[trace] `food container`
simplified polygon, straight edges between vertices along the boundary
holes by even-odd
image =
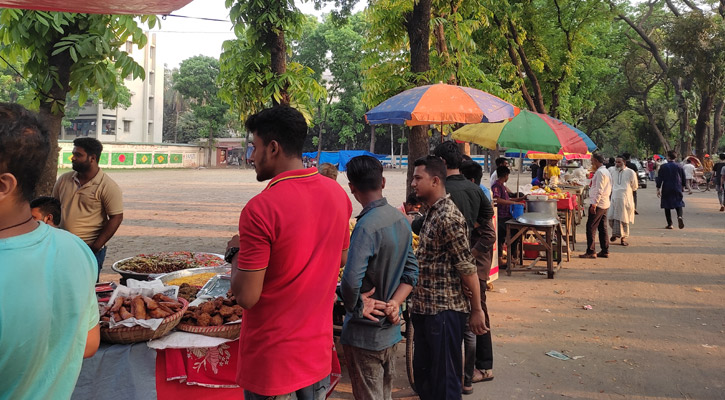
[[[527,204],[527,213],[537,213],[546,214],[554,218],[558,217],[557,216],[557,199],[549,200],[532,200],[527,198],[526,202]]]
[[[155,280],[156,278],[166,284],[171,281],[176,279],[205,273],[226,274],[230,274],[231,266],[227,266],[221,267],[214,267],[194,268],[177,271],[172,272],[156,276]]]
[[[554,225],[560,223],[557,216],[552,216],[547,213],[526,212],[519,217],[517,221],[522,223],[532,225],[547,226]],[[556,202],[553,203],[556,205]]]
[[[190,304],[183,298],[178,298],[177,300],[183,305],[181,310],[165,318],[159,327],[155,330],[141,326],[135,326],[131,327],[119,326],[112,328],[102,326],[100,330],[101,339],[105,342],[119,344],[127,344],[141,342],[159,338],[165,335],[175,328],[179,323],[184,313]]]
[[[118,273],[122,276],[121,283],[125,284],[126,279],[149,280],[153,278],[164,274],[143,273],[125,270],[120,268],[120,265],[126,261],[127,261],[135,257],[129,257],[123,259],[116,262],[112,265],[112,270]],[[209,255],[217,257],[220,261],[220,265],[226,265],[230,267],[224,260],[223,255],[214,253],[197,252],[193,252],[194,254]],[[206,268],[216,268],[214,267],[203,267]],[[187,270],[185,269],[181,269],[180,271]]]

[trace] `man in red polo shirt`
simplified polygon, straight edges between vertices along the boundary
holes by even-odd
[[[339,268],[344,264],[349,243],[349,221],[353,206],[340,184],[319,174],[316,168],[303,169],[302,148],[308,131],[305,119],[299,111],[287,106],[277,106],[252,115],[244,125],[253,135],[253,159],[258,182],[272,179],[265,189],[247,203],[240,215],[239,234],[228,243],[227,257],[232,263],[232,290],[238,302],[244,309],[240,339],[240,363],[236,381],[245,391],[245,400],[264,399],[274,396],[295,394],[298,400],[324,400],[330,380],[332,349],[332,311]]]

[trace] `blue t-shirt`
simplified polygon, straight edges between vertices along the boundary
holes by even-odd
[[[493,201],[490,189],[485,185],[482,182],[479,186],[489,200],[489,201]]]
[[[36,229],[29,233],[5,239],[0,239],[0,399],[68,399],[71,395],[80,372],[88,332],[98,324],[99,314],[94,286],[97,274],[97,262],[89,247],[77,237],[65,231],[41,223]]]

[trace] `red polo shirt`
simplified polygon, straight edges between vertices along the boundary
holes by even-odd
[[[319,174],[315,168],[285,172],[275,177],[262,192],[250,200],[241,213],[239,223],[240,247],[237,266],[242,270],[266,270],[263,290],[258,303],[243,315],[240,342],[240,364],[237,376],[238,385],[257,394],[273,396],[292,392],[320,381],[330,373],[333,341],[332,334],[332,311],[342,251],[349,246],[349,222],[352,206],[347,194],[337,182]]]

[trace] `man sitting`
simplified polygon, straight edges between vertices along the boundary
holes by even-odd
[[[35,199],[30,202],[31,214],[33,216],[34,220],[43,222],[51,226],[56,228],[60,225],[61,219],[61,205],[58,199],[48,196],[42,196]]]

